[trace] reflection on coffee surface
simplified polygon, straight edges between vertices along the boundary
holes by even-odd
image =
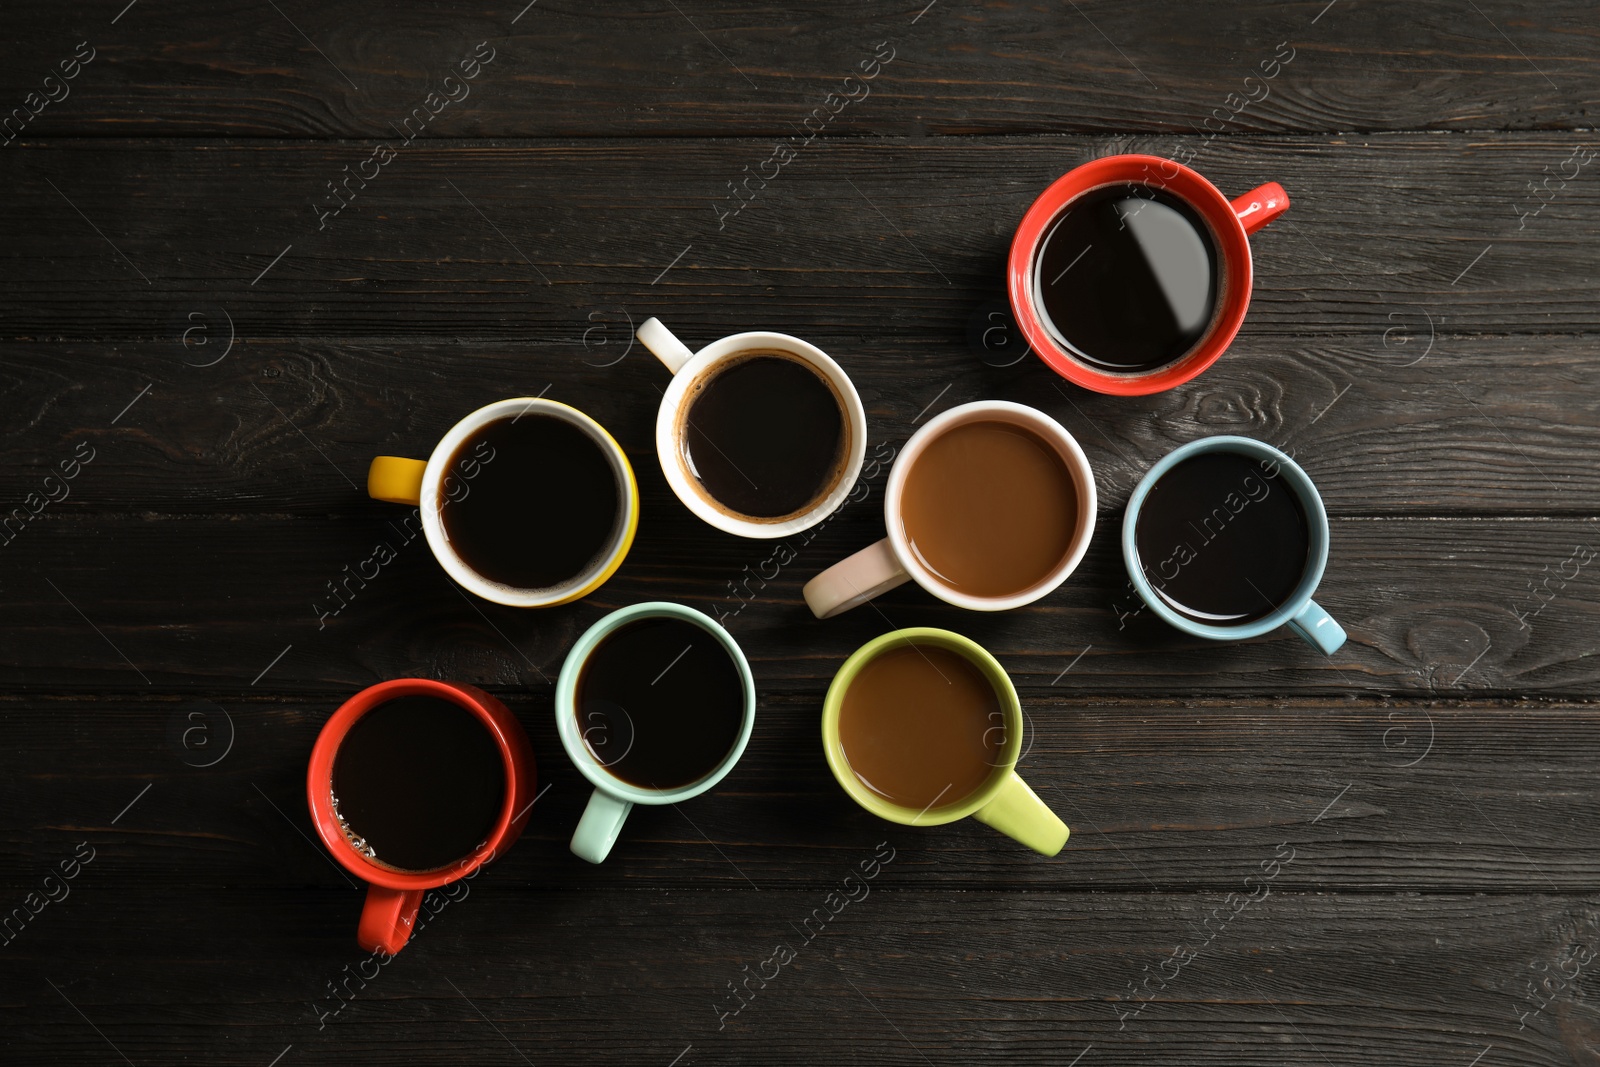
[[[878,654],[858,672],[844,695],[839,718],[839,740],[852,772],[868,789],[894,803],[916,810],[959,803],[981,787],[995,771],[1006,742],[1006,718],[997,693],[984,673],[964,655],[940,646],[908,644]]]
[[[851,447],[842,400],[831,382],[804,360],[779,352],[759,352],[731,358],[692,386],[679,436],[683,458],[688,469],[714,503],[730,513],[759,520],[779,520],[810,510],[833,489],[842,473]]]
[[[902,489],[900,511],[902,531],[915,557],[939,580],[958,592],[985,597],[1001,597],[1022,593],[1047,578],[1067,556],[1080,519],[1079,493],[1073,474],[1054,447],[1028,429],[996,420],[961,424],[934,438],[913,460]]]
[[[717,768],[735,745],[743,728],[745,700],[742,673],[727,649],[708,630],[682,619],[660,616],[627,623],[600,640],[585,663],[576,688],[575,711],[579,731],[589,752],[612,774],[630,784],[649,789],[674,789],[693,783]]]
[[[1240,625],[1265,617],[1290,599],[1305,573],[1311,549],[1310,526],[1299,498],[1275,464],[1239,453],[1220,451],[1203,453],[1181,461],[1159,477],[1148,492],[1135,523],[1135,545],[1143,573],[1165,605],[1191,621],[1213,625]]]
[[[504,809],[506,781],[503,755],[487,726],[472,712],[451,701],[431,696],[405,696],[382,703],[356,719],[338,748],[332,772],[333,808],[352,845],[380,864],[405,871],[437,870],[470,855],[488,838]]]
[[[1076,357],[1101,370],[1126,373],[1146,372],[1176,361],[1193,349],[1213,321],[1219,287],[1217,250],[1207,227],[1196,211],[1176,195],[1143,184],[1120,184],[1092,190],[1071,201],[1042,237],[1034,273],[1034,301],[1047,332]]]
[[[492,421],[473,432],[452,455],[446,469],[465,476],[445,479],[437,502],[442,526],[452,549],[471,569],[488,580],[516,589],[542,589],[563,585],[592,568],[606,552],[616,535],[623,491],[609,458],[588,432],[565,419],[539,412]]]

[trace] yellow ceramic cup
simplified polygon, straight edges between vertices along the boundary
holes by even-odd
[[[822,735],[826,759],[839,784],[861,807],[889,821],[914,826],[942,825],[970,816],[1044,855],[1053,856],[1061,851],[1070,833],[1067,827],[1014,771],[1021,749],[1024,727],[1020,701],[1004,668],[981,645],[953,632],[932,628],[908,628],[882,635],[858,649],[838,671],[827,693],[822,719]],[[945,648],[969,659],[992,684],[1005,717],[1003,746],[985,783],[969,795],[944,805],[920,811],[891,802],[867,787],[852,770],[840,739],[839,720],[845,694],[858,674],[871,660],[889,650],[909,645]]]
[[[619,568],[635,537],[639,513],[639,495],[634,473],[621,447],[601,425],[584,413],[563,403],[541,398],[514,398],[497,402],[474,411],[451,428],[435,447],[427,461],[378,455],[369,466],[367,489],[374,499],[418,506],[422,528],[430,549],[452,579],[468,591],[493,602],[520,607],[547,607],[575,601],[596,590]],[[440,518],[441,503],[456,484],[470,490],[471,470],[449,470],[457,449],[484,425],[503,419],[530,416],[558,417],[583,431],[598,445],[612,467],[619,493],[618,519],[608,545],[589,568],[559,585],[534,590],[500,584],[474,571],[451,547]],[[529,471],[529,492],[537,493],[537,471]],[[550,515],[550,521],[561,521],[561,515]]]

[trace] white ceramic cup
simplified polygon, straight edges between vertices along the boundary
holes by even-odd
[[[1086,457],[1076,440],[1056,421],[1037,409],[1007,401],[980,401],[957,406],[930,420],[907,441],[895,461],[886,486],[884,510],[888,536],[820,573],[805,585],[802,595],[817,618],[833,617],[912,580],[940,599],[957,606],[979,611],[1001,611],[1031,603],[1056,589],[1078,566],[1090,542],[1096,518],[1097,499],[1094,478]],[[1055,449],[1071,474],[1077,491],[1077,520],[1066,554],[1050,573],[1034,585],[1009,596],[979,596],[958,591],[941,580],[919,560],[906,539],[900,515],[902,495],[908,474],[927,445],[953,428],[977,422],[1003,422],[1024,428]]]
[[[463,588],[489,601],[516,607],[548,607],[575,601],[598,588],[618,569],[632,544],[638,523],[639,499],[635,476],[622,448],[600,424],[579,410],[553,400],[537,398],[516,398],[494,402],[473,412],[454,425],[437,444],[426,461],[390,456],[375,457],[368,470],[368,493],[376,499],[418,506],[428,547],[449,576]],[[446,478],[453,478],[470,492],[470,471],[452,471],[450,463],[458,448],[483,426],[498,420],[540,416],[562,419],[581,430],[594,441],[611,466],[618,493],[618,518],[605,548],[588,568],[559,585],[537,589],[516,588],[491,580],[468,565],[452,547],[441,520],[441,499],[448,501]],[[538,493],[538,470],[528,471],[529,493]],[[551,515],[551,521],[561,520],[558,512]]]
[[[639,326],[635,336],[675,375],[660,401],[656,426],[656,448],[665,478],[684,505],[710,525],[730,533],[750,538],[773,539],[789,536],[815,526],[843,504],[861,471],[866,445],[865,412],[858,393],[843,369],[820,349],[798,338],[776,332],[756,331],[728,335],[694,353],[656,318],[650,318]],[[778,520],[763,520],[737,514],[716,503],[688,468],[681,443],[683,406],[692,399],[698,385],[712,377],[726,361],[749,353],[776,351],[804,361],[832,384],[842,402],[847,434],[847,459],[834,486],[821,500],[803,513]]]

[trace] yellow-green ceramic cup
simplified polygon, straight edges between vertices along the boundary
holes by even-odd
[[[840,785],[861,807],[886,820],[912,826],[941,825],[971,816],[1042,854],[1052,857],[1061,851],[1070,833],[1066,825],[1052,812],[1014,770],[1021,751],[1024,728],[1020,700],[1005,670],[987,650],[964,636],[937,628],[908,628],[885,634],[861,647],[842,666],[829,687],[822,718],[822,737],[827,762]],[[945,648],[965,657],[983,673],[995,690],[1005,719],[1005,741],[985,783],[963,799],[921,811],[896,804],[869,789],[852,770],[840,740],[839,721],[845,694],[863,667],[878,655],[909,644]]]

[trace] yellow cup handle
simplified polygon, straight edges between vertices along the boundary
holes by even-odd
[[[1059,853],[1068,839],[1069,829],[1013,770],[992,801],[972,814],[974,818],[1044,855],[1053,856]]]
[[[367,489],[370,496],[376,499],[399,504],[420,505],[423,477],[427,466],[424,461],[392,456],[377,456],[370,464],[367,481]]]

